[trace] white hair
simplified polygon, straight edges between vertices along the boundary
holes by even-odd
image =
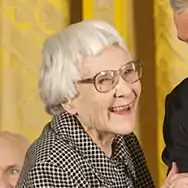
[[[50,114],[55,115],[63,112],[64,110],[61,104],[62,104],[73,98],[77,95],[76,82],[81,79],[81,75],[78,66],[82,59],[87,57],[96,55],[103,49],[107,46],[115,43],[126,50],[127,50],[124,41],[120,36],[114,27],[108,23],[104,21],[83,21],[78,23],[70,25],[61,32],[57,33],[50,37],[44,42],[43,51],[43,63],[40,76],[39,86],[41,97],[46,107],[46,111]]]
[[[170,0],[170,3],[173,10],[178,12],[182,12],[188,9],[188,0]]]

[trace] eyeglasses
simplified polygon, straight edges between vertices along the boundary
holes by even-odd
[[[110,70],[102,71],[95,75],[94,77],[80,80],[79,79],[78,83],[85,84],[94,84],[95,87],[97,91],[102,93],[106,93],[110,91],[115,88],[115,87],[118,83],[119,79],[119,74],[123,79],[123,80],[131,84],[132,84],[138,81],[142,76],[142,61],[138,60],[137,61],[133,61],[129,62],[124,65],[118,70]]]

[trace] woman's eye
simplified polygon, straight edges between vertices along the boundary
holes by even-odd
[[[130,74],[134,72],[134,69],[128,69],[124,71],[124,75]]]
[[[113,82],[113,79],[111,78],[101,78],[98,82],[101,84],[108,84]]]

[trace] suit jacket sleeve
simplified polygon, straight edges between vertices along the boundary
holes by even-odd
[[[170,168],[171,168],[172,162],[176,160],[179,165],[179,170],[182,171],[188,170],[186,162],[188,159],[187,155],[188,151],[187,147],[188,139],[188,130],[187,132],[188,126],[188,114],[187,116],[188,108],[188,78],[186,78],[178,85],[177,85],[169,95],[167,95],[165,103],[165,115],[163,127],[163,132],[165,144],[166,145],[163,151],[162,155],[162,159],[165,164]]]
[[[172,161],[171,160],[171,155],[173,143],[171,133],[171,119],[173,115],[175,112],[174,99],[173,101],[174,96],[171,94],[170,94],[166,96],[165,103],[165,115],[163,125],[163,134],[165,145],[165,147],[162,153],[162,159],[165,164],[170,168],[171,168]]]
[[[173,148],[171,156],[172,160],[176,162],[179,169],[179,172],[188,172],[188,108],[186,107],[183,108],[178,110],[171,120],[171,133],[173,141]]]

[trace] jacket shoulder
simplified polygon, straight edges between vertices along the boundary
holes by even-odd
[[[171,93],[168,94],[170,95],[176,96],[183,95],[187,95],[188,93],[188,78],[186,78],[176,86],[171,92]]]

